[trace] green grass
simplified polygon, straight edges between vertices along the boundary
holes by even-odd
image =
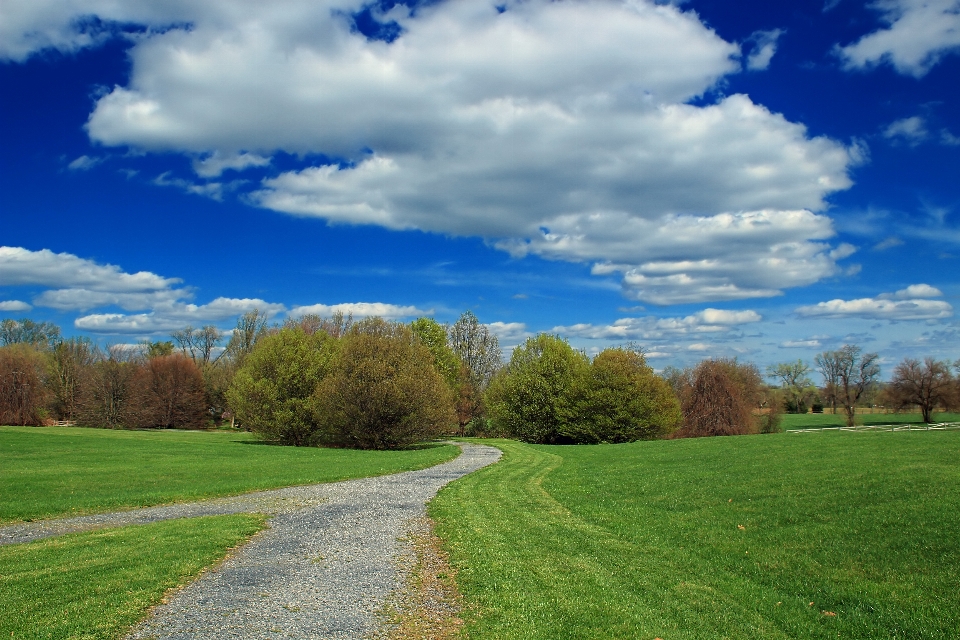
[[[264,527],[264,516],[243,514],[167,521],[150,524],[66,535],[30,543],[0,547],[0,638],[77,638],[119,638],[144,617],[149,607],[159,602],[166,590],[188,582],[206,567],[220,559],[233,547]]]
[[[785,429],[836,427],[846,425],[846,417],[841,411],[835,415],[827,413],[823,414],[783,414],[781,426]],[[920,413],[909,413],[881,414],[857,414],[856,418],[857,424],[868,425],[907,424],[924,424]],[[960,413],[938,413],[933,414],[933,420],[937,422],[955,422],[960,421]]]
[[[456,457],[458,448],[447,445],[400,451],[367,451],[270,446],[258,443],[250,434],[233,432],[119,431],[73,428],[0,427],[0,522],[46,518],[176,502],[293,485],[326,482],[385,474],[428,467]]]
[[[501,462],[448,485],[430,505],[439,535],[447,541],[468,606],[468,638],[661,638],[665,640],[735,638],[960,638],[960,432],[825,433],[810,435],[787,434],[573,447],[532,446],[497,440],[505,453]]]

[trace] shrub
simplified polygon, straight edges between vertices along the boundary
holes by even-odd
[[[407,326],[373,318],[356,323],[346,334],[328,375],[317,388],[313,401],[315,421],[321,426],[319,439],[329,445],[366,449],[388,449],[406,446],[434,436],[449,428],[455,419],[451,389],[434,367],[434,355]]]
[[[121,348],[113,347],[104,355],[98,351],[96,361],[87,369],[82,385],[77,417],[79,423],[86,426],[104,428],[121,428],[134,426],[137,421],[135,406],[132,401],[137,369],[136,363],[127,360],[127,355]]]
[[[132,409],[136,412],[137,426],[168,428],[201,428],[205,426],[206,408],[203,376],[193,360],[181,354],[153,357],[138,368],[134,384]]]
[[[318,426],[311,407],[312,397],[318,385],[327,373],[338,343],[322,330],[309,335],[300,328],[285,328],[259,339],[255,347],[246,355],[227,392],[229,406],[243,426],[258,434],[264,439],[297,446],[306,446],[314,443]]]
[[[759,372],[754,376],[748,365],[738,365],[736,361],[722,360],[704,360],[692,371],[692,384],[683,390],[682,401],[683,427],[674,434],[680,437],[696,437],[756,433],[759,429],[758,422],[752,411],[759,392]]]
[[[668,382],[657,376],[647,364],[641,352],[627,349],[617,348],[605,350],[596,356],[590,366],[588,374],[576,378],[565,402],[566,414],[561,434],[576,443],[595,443],[602,442],[617,443],[662,437],[673,432],[680,426],[682,419],[679,402]]]

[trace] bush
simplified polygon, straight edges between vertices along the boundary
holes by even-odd
[[[300,328],[285,328],[259,339],[252,351],[246,355],[227,392],[227,399],[230,407],[242,425],[267,440],[298,446],[314,444],[318,425],[312,410],[312,400],[314,392],[327,373],[336,350],[337,341],[321,330],[309,335]]]
[[[80,403],[77,412],[77,419],[79,423],[86,426],[104,428],[121,428],[134,426],[137,422],[137,412],[132,401],[137,371],[137,364],[126,360],[127,354],[115,347],[108,350],[106,355],[98,352],[97,361],[87,369],[81,387]]]
[[[758,370],[752,365],[739,363],[735,360],[704,360],[689,375],[691,382],[682,390],[681,401],[683,417],[683,427],[674,434],[679,437],[695,437],[729,435],[740,435],[759,432],[766,421],[766,430],[777,430],[779,423],[778,419],[763,420],[759,409],[766,403],[766,392]]]
[[[320,425],[319,440],[329,445],[366,449],[392,449],[410,445],[435,436],[449,428],[455,420],[452,393],[447,383],[434,367],[434,355],[407,326],[373,318],[356,323],[342,340],[341,347],[332,365],[330,373],[319,385],[313,399],[315,421]]]
[[[134,384],[132,411],[136,411],[136,424],[142,427],[178,428],[196,429],[205,427],[206,407],[203,376],[192,360],[181,354],[153,357],[138,368]]]
[[[560,434],[577,443],[618,443],[659,438],[672,433],[680,426],[682,419],[679,402],[668,382],[657,376],[639,351],[616,348],[605,350],[595,357],[587,374],[576,379],[566,401],[566,418]]]

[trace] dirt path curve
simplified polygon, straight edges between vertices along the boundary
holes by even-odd
[[[493,447],[466,444],[460,457],[432,468],[377,477],[261,492],[222,499],[65,520],[54,523],[28,523],[0,530],[0,540],[9,544],[78,530],[220,513],[257,512],[275,513],[268,528],[223,564],[180,591],[127,637],[132,639],[217,638],[363,638],[372,635],[381,625],[376,614],[389,594],[401,587],[413,561],[405,562],[402,539],[425,514],[425,505],[444,484],[497,461],[502,453]]]

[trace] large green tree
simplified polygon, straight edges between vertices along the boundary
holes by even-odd
[[[338,343],[323,330],[309,335],[300,329],[285,328],[258,340],[256,345],[245,356],[226,394],[229,405],[241,424],[268,440],[299,446],[314,445],[318,426],[312,410],[312,397],[318,385],[328,372]]]

